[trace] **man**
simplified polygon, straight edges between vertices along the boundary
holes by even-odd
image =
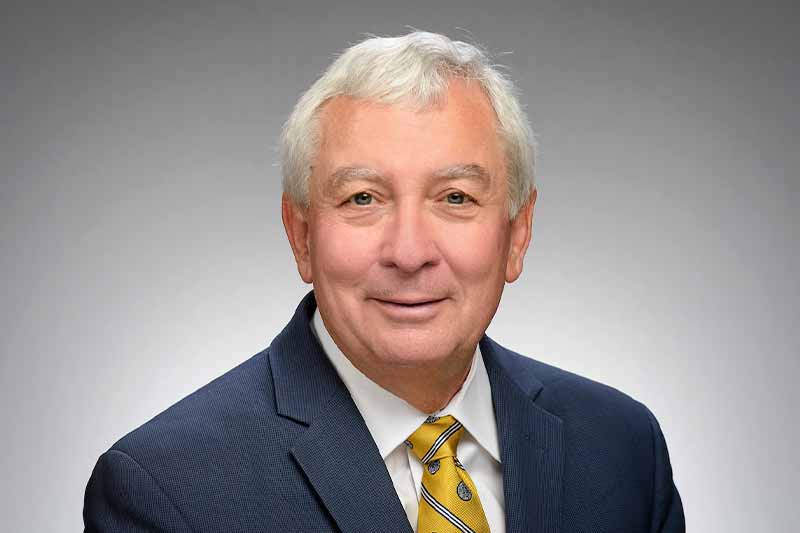
[[[345,51],[300,100],[287,123],[282,140],[284,177],[283,220],[301,278],[314,288],[269,348],[180,402],[119,441],[100,458],[87,487],[84,514],[87,531],[371,531],[465,532],[684,531],[683,513],[661,431],[647,408],[614,390],[511,352],[483,335],[496,310],[505,284],[518,279],[529,242],[534,204],[532,133],[508,83],[476,48],[439,35],[417,32],[402,37],[369,39]]]

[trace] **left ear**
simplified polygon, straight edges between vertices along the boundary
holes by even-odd
[[[282,196],[282,218],[285,230],[296,261],[298,271],[303,281],[307,283],[313,283],[313,278],[310,257],[309,232],[309,225],[307,209],[300,206],[285,193]]]
[[[532,219],[534,206],[539,192],[534,188],[525,204],[521,208],[514,219],[510,222],[511,226],[510,245],[506,267],[506,282],[511,283],[518,279],[523,269],[523,265],[524,257],[530,242],[532,229]]]

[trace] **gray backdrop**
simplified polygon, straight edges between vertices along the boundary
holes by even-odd
[[[291,106],[337,52],[366,33],[397,34],[409,26],[474,38],[496,53],[517,81],[542,146],[534,237],[522,279],[508,288],[489,333],[511,348],[622,389],[652,408],[664,428],[691,532],[796,531],[798,486],[798,323],[799,127],[798,9],[790,4],[679,3],[557,2],[316,2],[288,7],[282,3],[173,2],[13,3],[0,6],[0,327],[1,505],[2,531],[79,531],[83,491],[96,458],[120,436],[265,346],[282,327],[307,289],[298,279],[280,221],[276,137]]]

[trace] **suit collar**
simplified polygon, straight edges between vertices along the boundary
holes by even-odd
[[[485,336],[480,343],[491,385],[497,425],[497,431],[500,439],[507,532],[514,533],[533,531],[539,533],[556,533],[560,530],[561,516],[562,482],[564,463],[564,439],[561,419],[541,408],[534,402],[543,389],[543,384],[527,369],[523,369],[527,362],[522,357],[507,350]]]
[[[314,420],[326,404],[326,400],[333,395],[345,388],[321,348],[310,327],[310,321],[316,308],[313,290],[305,296],[298,306],[291,320],[281,333],[274,339],[269,348],[269,358],[273,376],[278,414],[307,425]]]
[[[379,531],[411,533],[411,528],[379,451],[351,397],[313,335],[309,323],[316,305],[312,291],[302,300],[289,324],[270,345],[269,352],[278,414],[308,426],[291,448],[291,453],[341,531]]]

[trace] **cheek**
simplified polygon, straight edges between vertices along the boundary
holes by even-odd
[[[504,224],[481,224],[471,225],[461,231],[449,231],[443,236],[441,249],[456,277],[473,285],[496,285],[498,277],[504,279],[506,258],[508,252],[509,242],[508,232],[504,230]]]
[[[376,259],[376,248],[374,232],[367,232],[360,228],[356,228],[330,220],[322,218],[315,223],[310,240],[310,254],[314,279],[318,281],[323,280],[329,283],[350,285],[354,285],[363,280],[367,272]]]

